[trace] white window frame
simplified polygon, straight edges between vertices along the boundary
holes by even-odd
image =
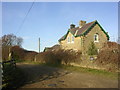
[[[94,34],[94,42],[99,42],[99,35],[98,34]],[[95,37],[96,35],[96,39],[95,41]]]
[[[100,49],[97,49],[98,54],[100,51]]]
[[[71,39],[71,43],[74,43],[74,36],[72,34]]]
[[[67,37],[67,43],[70,43],[70,37]]]

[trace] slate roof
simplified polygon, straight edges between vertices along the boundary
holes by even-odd
[[[94,21],[93,22],[87,23],[83,26],[80,29],[79,27],[75,27],[76,28],[68,29],[68,32],[64,36],[59,39],[59,41],[64,40],[66,37],[68,33],[68,32],[71,32],[73,34],[73,36],[77,37],[77,36],[85,35],[85,32],[88,32],[97,23],[105,34],[106,34],[107,37],[108,37],[108,40],[109,40],[109,35],[106,33],[97,21],[97,20]],[[78,30],[78,31],[77,30]],[[76,32],[77,31],[77,32]]]

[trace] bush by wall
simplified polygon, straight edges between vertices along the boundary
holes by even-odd
[[[110,71],[111,69],[111,71],[119,69],[118,68],[118,64],[120,61],[119,57],[120,53],[120,45],[114,42],[109,42],[105,44],[104,45],[104,46],[100,52],[99,53],[96,61],[97,65],[99,65],[103,67],[104,67]]]
[[[14,46],[11,48],[11,52],[13,52],[12,56],[15,60],[19,60],[23,61],[24,59],[26,50],[23,50],[25,49],[18,47],[20,46]]]
[[[97,55],[98,54],[97,49],[94,43],[95,42],[91,42],[88,49],[88,55]]]
[[[2,60],[8,60],[9,54],[9,48],[11,47],[5,46],[3,47],[2,48]]]
[[[80,59],[81,52],[76,52],[72,50],[63,50],[61,49],[57,51],[49,51],[40,53],[37,55],[36,56],[36,61],[45,62],[43,63],[57,64],[71,64],[69,63],[74,62],[79,59],[76,58],[79,58]]]
[[[28,51],[18,46],[8,47],[10,46],[4,46],[6,47],[2,47],[2,59],[4,60],[8,60],[9,58],[9,50],[12,54],[12,56],[15,60],[20,61],[24,61],[25,60],[30,61],[34,61],[35,55],[39,53],[32,51]]]
[[[24,56],[24,60],[27,61],[34,61],[35,57],[38,53],[33,51],[26,51]]]

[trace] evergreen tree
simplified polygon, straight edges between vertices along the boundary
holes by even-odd
[[[97,49],[94,43],[95,42],[91,42],[89,47],[88,50],[88,55],[97,55],[98,54]]]

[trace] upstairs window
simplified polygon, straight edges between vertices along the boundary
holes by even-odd
[[[72,38],[72,43],[74,43],[74,36],[70,37]]]
[[[70,43],[70,37],[68,37],[67,40],[68,43]]]
[[[94,36],[94,42],[99,42],[98,37],[99,39],[99,35],[97,34],[96,34]]]

